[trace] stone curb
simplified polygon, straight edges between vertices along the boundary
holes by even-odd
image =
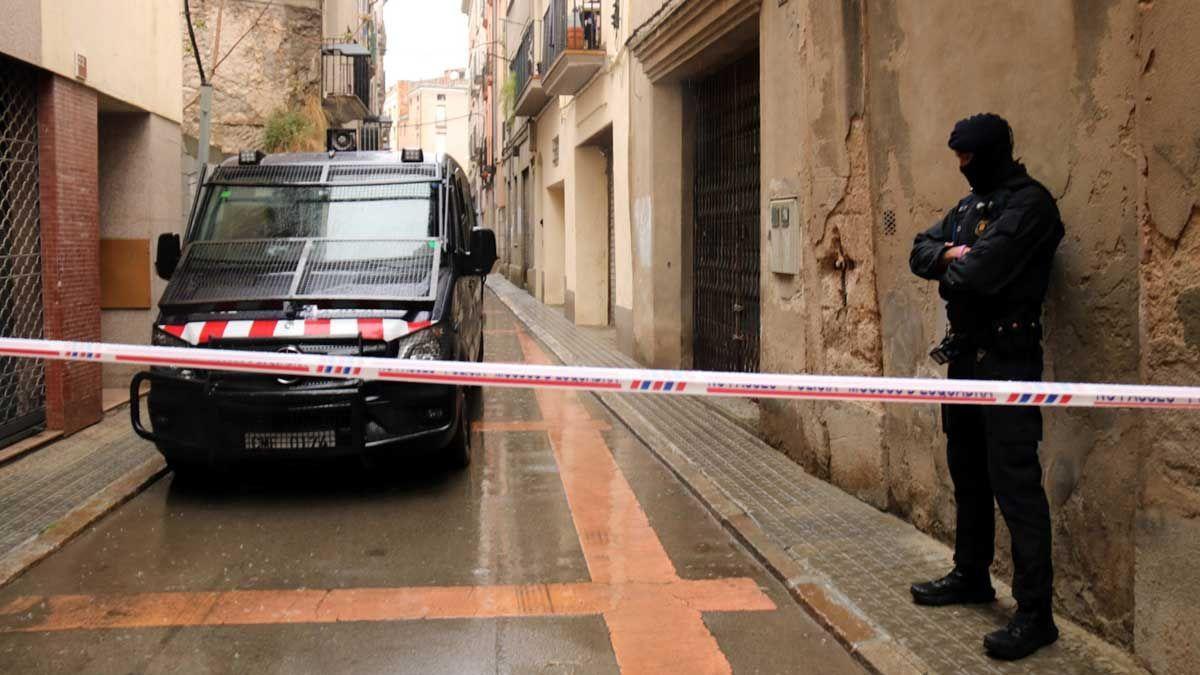
[[[78,534],[106,514],[136,495],[166,473],[168,469],[163,459],[157,455],[105,487],[50,526],[0,557],[0,587],[6,586],[28,569],[59,549]]]
[[[9,464],[35,451],[45,447],[63,438],[64,433],[52,430],[39,433],[12,444],[0,451],[0,467]]]

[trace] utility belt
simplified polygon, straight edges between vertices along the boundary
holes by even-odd
[[[1017,316],[1008,318],[991,320],[976,323],[965,329],[958,329],[952,326],[945,337],[930,353],[930,357],[939,365],[947,364],[969,354],[975,354],[980,359],[985,352],[994,351],[1000,354],[1013,355],[1034,354],[1040,348],[1042,337],[1042,326],[1039,318]]]

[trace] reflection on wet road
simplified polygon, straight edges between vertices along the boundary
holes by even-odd
[[[0,592],[0,668],[6,671],[338,672],[861,672],[859,668],[707,514],[668,471],[589,395],[571,392],[500,389],[485,392],[483,417],[476,427],[476,461],[468,472],[446,474],[429,461],[394,462],[368,473],[353,467],[317,467],[248,475],[217,489],[161,481]],[[488,298],[487,356],[491,361],[551,362],[502,305]]]

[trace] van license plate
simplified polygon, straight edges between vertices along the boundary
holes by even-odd
[[[249,450],[298,450],[332,448],[336,447],[336,436],[334,430],[322,430],[320,431],[286,432],[246,432],[244,438],[244,447]]]

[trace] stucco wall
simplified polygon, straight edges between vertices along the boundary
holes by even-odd
[[[35,64],[40,62],[42,49],[41,40],[41,0],[10,0],[5,4],[5,20],[0,22],[0,51],[21,60]]]
[[[106,342],[139,344],[148,342],[158,300],[167,284],[153,273],[155,239],[161,233],[182,231],[182,219],[179,207],[182,199],[181,168],[182,151],[178,124],[149,113],[110,113],[100,115],[98,130],[100,236],[106,239],[145,239],[150,252],[145,273],[151,281],[149,309],[104,310],[101,315],[101,338]],[[104,366],[104,387],[126,387],[135,367]]]
[[[1200,377],[1200,188],[1200,103],[1194,93],[1200,89],[1200,49],[1192,30],[1200,19],[1200,4],[1183,2],[1161,2],[1141,6],[1142,24],[1138,36],[1139,87],[1136,92],[1136,150],[1141,170],[1137,196],[1141,243],[1140,288],[1142,377],[1147,382],[1195,385]],[[1200,661],[1200,640],[1196,639],[1196,608],[1200,602],[1200,520],[1200,454],[1195,443],[1200,436],[1200,416],[1187,413],[1167,413],[1146,421],[1141,451],[1139,513],[1134,527],[1136,546],[1136,606],[1134,640],[1137,654],[1157,672],[1185,672]]]
[[[68,79],[75,79],[75,53],[86,55],[88,69],[86,85],[106,95],[176,122],[180,120],[181,111],[179,99],[181,77],[178,65],[182,57],[181,28],[181,0],[124,0],[117,2],[102,0],[42,0],[41,4],[41,66]]]

